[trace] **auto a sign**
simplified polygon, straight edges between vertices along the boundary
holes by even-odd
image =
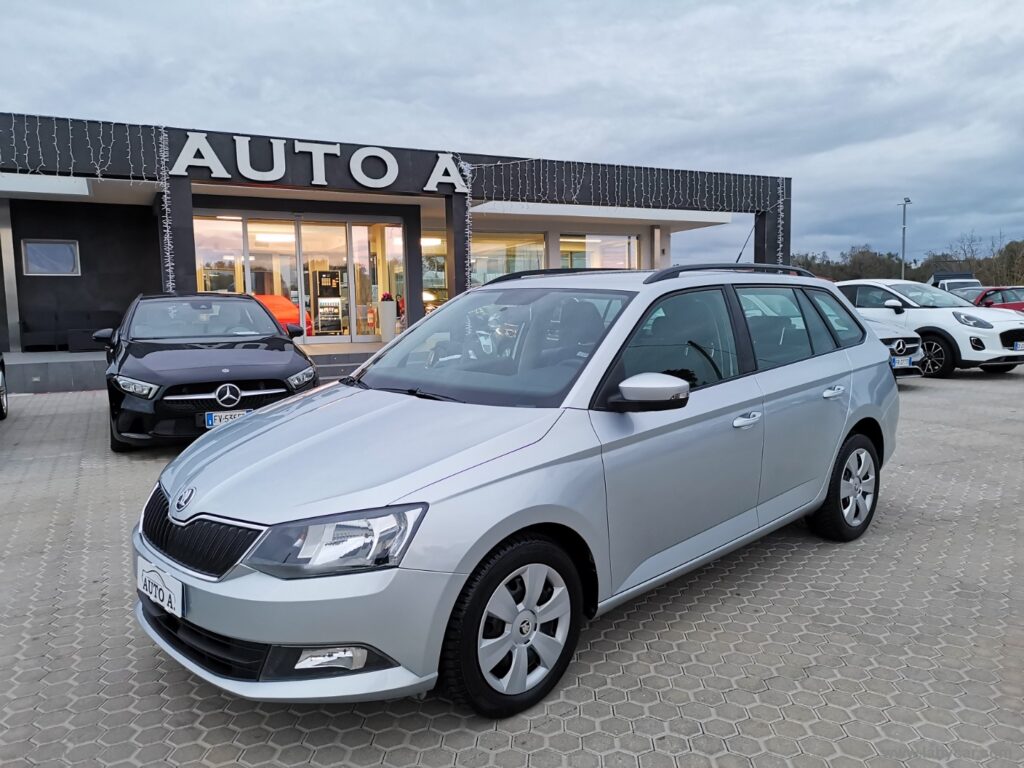
[[[228,135],[186,130],[184,141],[169,172],[171,176],[207,176],[213,180],[305,185],[350,189],[356,186],[371,190],[414,191],[411,185],[416,184],[415,191],[468,193],[468,189],[452,153],[386,149],[374,146],[356,146],[288,139],[230,135],[233,146],[225,147]],[[403,168],[395,152],[402,154],[410,167]],[[451,186],[439,190],[441,184]]]

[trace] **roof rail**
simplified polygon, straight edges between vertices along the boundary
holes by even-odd
[[[674,278],[685,272],[704,271],[712,270],[719,271],[758,272],[797,275],[807,277],[816,277],[813,273],[806,269],[797,266],[778,264],[748,263],[707,263],[699,264],[678,265],[666,268],[653,273],[644,280],[644,285]]]
[[[487,285],[519,279],[524,277],[558,275],[565,274],[625,271],[617,268],[552,268],[548,269],[527,270],[514,272],[499,276],[491,280],[483,285]]]

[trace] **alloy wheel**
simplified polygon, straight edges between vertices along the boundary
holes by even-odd
[[[508,695],[522,694],[542,682],[561,657],[571,626],[571,599],[564,580],[557,570],[545,564],[532,563],[515,570],[503,580],[488,600],[478,631],[477,656],[479,667],[487,683],[498,692]]]
[[[924,355],[921,362],[921,367],[924,374],[928,375],[940,372],[945,364],[946,360],[945,350],[941,344],[934,340],[925,340],[922,345]]]
[[[870,513],[877,488],[877,479],[874,461],[868,451],[863,448],[859,448],[851,453],[844,467],[840,485],[839,497],[842,513],[847,524],[853,527],[860,526],[867,518]]]

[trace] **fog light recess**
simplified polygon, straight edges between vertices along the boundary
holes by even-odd
[[[367,655],[367,649],[356,646],[342,646],[344,647],[307,649],[303,650],[294,666],[295,670],[306,670],[330,668],[337,668],[353,671],[360,670],[366,665]]]
[[[972,348],[979,351],[985,349],[985,344],[980,338],[972,336],[970,339],[970,343]]]

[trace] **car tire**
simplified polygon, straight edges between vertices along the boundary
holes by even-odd
[[[922,348],[924,352],[920,365],[924,377],[933,378],[944,378],[950,376],[955,368],[955,352],[952,345],[943,337],[935,335],[925,335],[922,339]]]
[[[7,418],[9,413],[9,399],[7,387],[7,382],[4,370],[0,370],[0,420],[3,420]]]
[[[119,440],[112,422],[111,421],[109,433],[110,451],[117,453],[125,453],[133,451],[133,446]]]
[[[534,535],[514,536],[492,551],[469,577],[449,620],[440,661],[441,690],[455,703],[467,705],[484,718],[505,718],[520,712],[541,701],[558,683],[576,650],[582,617],[582,582],[572,559],[550,538]]]
[[[848,542],[860,537],[868,528],[875,512],[880,488],[879,459],[874,445],[870,439],[861,434],[854,434],[845,441],[840,450],[831,474],[828,492],[824,504],[808,518],[809,527],[821,537],[835,541]]]
[[[1015,364],[996,364],[992,365],[984,365],[980,366],[981,370],[986,373],[1001,374],[1008,373],[1015,369],[1018,366]]]

